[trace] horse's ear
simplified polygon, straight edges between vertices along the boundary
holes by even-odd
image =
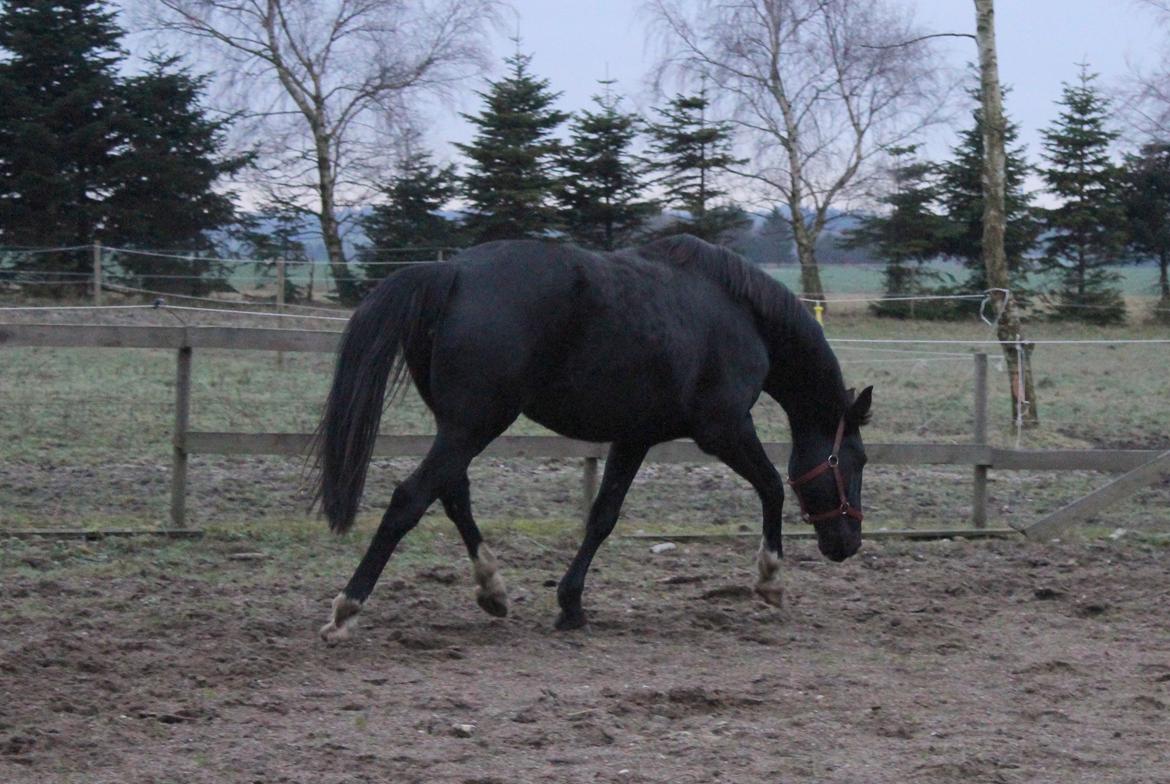
[[[868,423],[871,416],[872,393],[873,386],[866,387],[854,400],[853,390],[849,390],[849,395],[851,402],[846,414],[846,418],[849,423],[855,427],[859,427]]]

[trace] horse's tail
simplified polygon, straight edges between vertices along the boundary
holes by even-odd
[[[428,366],[434,325],[441,315],[457,274],[453,264],[440,264],[411,266],[389,276],[365,298],[349,321],[341,341],[333,381],[315,438],[316,466],[318,477],[317,497],[333,531],[343,533],[351,527],[357,511],[387,395],[392,399],[406,379],[406,354]]]

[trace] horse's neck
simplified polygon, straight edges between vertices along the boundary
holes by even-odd
[[[820,331],[794,330],[779,336],[773,354],[773,364],[768,392],[784,408],[794,431],[832,426],[840,415],[845,393],[840,366]]]

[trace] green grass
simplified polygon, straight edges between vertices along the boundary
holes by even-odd
[[[1024,434],[1023,447],[1081,446],[1110,446],[1133,442],[1166,441],[1165,422],[1170,421],[1170,344],[1038,346],[1032,354],[1042,427]],[[973,373],[972,361],[961,357],[926,357],[924,362],[911,361],[920,355],[885,353],[889,350],[970,354],[974,349],[965,346],[918,344],[836,344],[850,384],[875,383],[877,412],[871,438],[902,441],[927,440],[962,440],[970,432]],[[984,325],[883,320],[859,315],[829,313],[825,332],[832,338],[966,340],[995,340],[993,331]],[[1042,322],[1028,325],[1027,337],[1037,340],[1113,340],[1170,338],[1170,329],[1153,325],[1105,328]],[[985,347],[991,360],[990,409],[993,441],[1014,445],[1008,381],[996,346]]]
[[[820,270],[823,284],[830,297],[852,294],[877,294],[883,290],[883,266],[879,264],[859,265],[821,265]],[[1154,266],[1121,266],[1112,269],[1120,275],[1120,284],[1123,294],[1132,297],[1156,297],[1158,293],[1158,269]],[[963,281],[967,276],[967,270],[959,263],[937,263],[926,266],[927,271],[940,273],[944,280]],[[795,291],[800,291],[800,269],[795,265],[770,268],[776,278]],[[1043,289],[1050,283],[1044,276],[1036,275],[1028,282],[1032,288]]]
[[[875,263],[861,265],[823,264],[820,269],[823,284],[830,297],[880,293],[883,289],[883,265]],[[1120,277],[1120,285],[1124,295],[1135,298],[1152,298],[1158,296],[1158,271],[1155,266],[1122,266],[1114,268]],[[252,268],[244,266],[228,281],[240,292],[262,292],[271,295],[275,285],[274,280],[255,281]],[[962,264],[949,262],[939,262],[926,266],[926,271],[940,273],[942,280],[957,283],[966,279],[969,273]],[[800,291],[800,270],[796,264],[768,268],[776,278],[795,291]],[[321,297],[332,288],[327,269],[317,266],[314,286],[315,296]],[[308,282],[307,267],[300,266],[290,268],[289,279],[298,286],[305,286]],[[1034,275],[1028,284],[1033,288],[1042,289],[1050,284],[1043,275]]]
[[[175,364],[174,352],[155,350],[0,348],[0,524],[23,527],[112,528],[158,524],[167,518]],[[1170,345],[1116,345],[1040,346],[1033,356],[1042,427],[1025,432],[1018,442],[1023,448],[1166,447],[1170,405]],[[971,438],[973,348],[949,345],[836,345],[849,385],[875,385],[875,418],[865,435],[868,441],[963,443]],[[196,430],[310,432],[315,426],[333,369],[331,356],[287,353],[282,367],[271,352],[195,351],[191,427]],[[209,491],[220,510],[238,509],[232,524],[256,518],[289,517],[289,509],[304,509],[306,500],[293,498],[300,462],[267,458],[196,458],[192,462],[193,503],[197,524],[224,522],[226,512],[206,513]],[[907,470],[876,466],[868,486],[886,485],[891,495],[874,498],[889,525],[938,525],[937,507],[967,498],[967,470],[926,471],[927,478],[906,481]],[[904,322],[871,318],[862,310],[833,311],[826,318],[829,338],[991,340],[994,332],[982,323]],[[1034,510],[1051,509],[1083,492],[1092,475],[1074,474],[1026,476],[997,472],[995,485],[1013,509],[1027,501]],[[1028,326],[1030,338],[1113,340],[1170,337],[1170,330],[1150,324],[1105,328],[1038,322]],[[997,445],[1014,446],[1007,382],[994,347],[990,347],[991,437]],[[750,494],[731,484],[727,496],[695,499],[688,513],[695,520],[755,518]],[[387,411],[382,430],[393,435],[433,433],[431,416],[412,392]],[[765,398],[753,413],[763,440],[787,440],[784,412]],[[551,478],[537,479],[550,497],[563,492],[563,520],[551,526],[559,530],[577,514],[577,480],[563,467],[564,490],[549,489]],[[498,499],[491,514],[504,521],[532,515]],[[637,487],[631,506],[646,509],[658,492]],[[522,418],[509,432],[522,435],[545,434],[544,429]],[[684,495],[689,487],[663,475],[657,490]],[[655,530],[652,510],[633,514],[634,526]],[[398,473],[370,487],[385,496]],[[541,529],[546,520],[514,521],[521,535],[525,524]],[[1145,501],[1157,509],[1164,499],[1152,495]],[[740,504],[730,512],[719,504]]]
[[[859,265],[821,265],[822,281],[828,291],[839,296],[854,293],[877,293],[883,289],[883,266],[879,264]],[[1124,294],[1132,296],[1155,296],[1158,292],[1158,271],[1155,266],[1125,266],[1114,268],[1121,278],[1121,287]],[[944,278],[959,281],[965,279],[968,273],[962,264],[940,262],[927,266],[928,271],[940,273]],[[795,290],[799,290],[800,272],[796,264],[771,268],[776,278]],[[255,287],[255,282],[247,278],[254,274],[249,270],[241,273],[236,287],[243,292]],[[306,285],[309,280],[303,266],[290,273],[290,279],[298,285]],[[324,290],[328,272],[318,266],[315,287],[318,292]],[[1036,276],[1033,285],[1041,288],[1045,281],[1041,276]],[[274,284],[270,282],[265,284],[270,289]]]
[[[0,573],[49,580],[60,574],[80,578],[120,578],[140,575],[144,568],[159,574],[182,572],[186,579],[214,581],[220,578],[215,574],[238,553],[258,554],[262,557],[247,560],[247,568],[232,568],[235,583],[262,585],[293,571],[302,577],[340,575],[350,570],[372,536],[375,519],[360,519],[350,536],[335,537],[316,521],[291,518],[254,523],[208,523],[202,538],[193,540],[138,537],[112,537],[94,542],[46,539],[6,539],[0,550]],[[395,566],[407,569],[451,564],[450,555],[462,557],[462,544],[452,526],[442,516],[428,515],[395,552]],[[528,540],[545,547],[569,544],[575,530],[572,526],[550,525],[548,521],[485,522],[482,527],[488,539],[513,542]],[[28,612],[53,613],[53,599],[31,596],[26,602]]]
[[[172,351],[13,348],[0,350],[0,403],[9,414],[0,419],[0,436],[6,460],[102,461],[119,452],[166,457],[173,420],[174,358]],[[1162,437],[1170,417],[1170,345],[1039,346],[1033,354],[1043,428],[1025,435],[1028,445],[1107,445]],[[972,407],[972,346],[900,344],[836,344],[850,385],[876,385],[875,423],[866,435],[872,440],[961,442],[970,435]],[[308,432],[314,429],[332,372],[332,357],[314,354],[287,354],[282,369],[270,352],[196,351],[193,365],[192,430]],[[991,340],[995,335],[980,323],[905,322],[830,312],[825,332],[833,338],[965,340]],[[1170,330],[1152,325],[1123,328],[1100,328],[1044,323],[1030,326],[1029,338],[1110,340],[1169,337]],[[430,414],[412,392],[388,410],[382,428],[384,433],[413,434],[434,432]],[[1001,443],[1012,442],[1007,381],[994,346],[990,347],[992,436]],[[754,413],[764,440],[785,440],[787,424],[778,406],[765,398]],[[509,432],[523,436],[547,432],[523,418]]]

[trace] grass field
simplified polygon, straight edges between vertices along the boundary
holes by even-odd
[[[839,295],[853,293],[876,293],[883,290],[883,265],[877,264],[821,265],[822,280],[828,291]],[[1156,267],[1150,265],[1117,267],[1115,271],[1121,276],[1121,288],[1125,294],[1155,296],[1158,290],[1158,272]],[[926,271],[940,274],[945,279],[960,281],[968,274],[962,264],[941,262],[926,266]],[[795,290],[799,288],[800,270],[796,264],[769,268],[778,279]],[[243,266],[235,282],[240,288],[245,289],[253,285],[254,271],[248,266]],[[305,285],[309,278],[307,267],[290,267],[289,279],[300,285]],[[316,271],[317,286],[321,286],[326,272],[319,266]],[[1039,275],[1034,283],[1038,286],[1043,285],[1043,279]]]
[[[154,524],[166,517],[175,358],[167,351],[0,348],[0,444],[0,523],[39,526]],[[1023,433],[1018,442],[1023,448],[1170,447],[1170,345],[1040,346],[1033,356],[1042,427]],[[973,397],[970,345],[836,344],[850,385],[875,384],[875,418],[865,435],[871,441],[960,443],[971,439]],[[280,368],[273,354],[201,350],[194,355],[193,430],[308,432],[314,428],[332,369],[331,356],[289,353]],[[302,515],[306,499],[297,491],[303,465],[297,460],[198,457],[192,462],[192,508],[198,521]],[[626,517],[660,528],[676,523],[755,522],[756,502],[733,475],[716,466],[646,466]],[[568,462],[478,461],[475,470],[484,489],[476,503],[482,515],[503,520],[575,517],[580,469]],[[879,526],[938,525],[935,510],[969,502],[968,470],[873,468],[867,475],[867,500],[886,513],[873,516]],[[1104,478],[1078,473],[1032,475],[994,472],[992,493],[1001,522],[1018,513],[1038,513],[1070,500]],[[922,323],[874,319],[859,308],[829,314],[826,330],[830,338],[991,340],[993,331],[981,323]],[[1115,329],[1041,323],[1030,325],[1029,338],[1115,340],[1170,337],[1170,330],[1149,324]],[[1015,445],[1006,377],[995,353],[991,356],[991,438],[998,445]],[[387,411],[382,432],[407,435],[433,432],[429,415],[415,396],[410,395]],[[371,476],[368,508],[377,509],[412,461],[382,461]],[[764,440],[787,440],[783,411],[765,398],[753,413]],[[121,323],[174,324],[169,313],[131,310],[118,316]],[[1163,526],[1135,505],[1123,524],[1146,528]],[[521,419],[511,434],[542,434],[540,427]],[[183,313],[185,320],[223,323],[224,316]],[[337,322],[305,322],[304,326],[337,328]]]
[[[821,264],[822,281],[830,297],[880,294],[883,289],[883,264]],[[1114,271],[1119,275],[1122,292],[1140,305],[1144,299],[1156,298],[1158,294],[1158,269],[1151,265],[1115,267]],[[229,264],[228,283],[241,293],[260,292],[270,296],[275,286],[275,273],[270,267],[260,271],[252,264]],[[307,286],[312,278],[315,298],[324,300],[334,290],[327,266],[318,263],[313,265],[289,265],[286,273],[290,282],[301,287]],[[937,274],[941,281],[956,285],[967,277],[968,273],[961,263],[938,262],[926,266],[923,271]],[[776,278],[795,290],[800,289],[800,268],[795,264],[767,268]],[[1043,275],[1033,275],[1028,285],[1037,290],[1043,290],[1049,284]]]
[[[829,298],[853,295],[877,295],[883,291],[883,265],[876,263],[861,264],[821,264],[821,277]],[[1121,290],[1138,314],[1144,315],[1158,295],[1158,271],[1155,265],[1146,264],[1139,266],[1127,265],[1114,268],[1119,277]],[[275,287],[275,272],[272,266],[260,268],[254,263],[236,263],[229,260],[224,263],[229,273],[226,281],[241,294],[272,297]],[[314,299],[326,304],[334,290],[328,265],[318,262],[311,265],[290,264],[286,272],[289,282],[303,288],[313,281]],[[967,278],[968,273],[960,263],[943,261],[927,265],[923,271],[937,274],[943,282],[955,285]],[[800,271],[796,263],[767,268],[776,278],[795,290],[799,290]],[[1041,291],[1051,284],[1043,275],[1033,274],[1027,283],[1032,290]],[[68,290],[87,294],[91,284],[86,280],[68,284]],[[124,274],[114,260],[107,259],[107,268],[114,281]],[[81,269],[88,267],[89,250],[84,250],[78,260]],[[151,283],[148,277],[142,285],[152,289]],[[0,258],[0,269],[4,266],[4,259]]]
[[[883,266],[878,264],[856,265],[821,265],[822,280],[829,295],[843,295],[851,293],[865,294],[880,293],[883,287]],[[1120,277],[1120,285],[1124,295],[1136,297],[1156,297],[1158,293],[1158,270],[1154,265],[1117,267],[1113,269]],[[925,267],[926,271],[940,274],[946,280],[962,281],[968,274],[962,265],[955,263],[937,263]],[[800,275],[799,268],[794,265],[771,268],[779,280],[795,290],[799,289]],[[1033,288],[1042,289],[1048,284],[1043,276],[1036,275],[1028,282]]]

